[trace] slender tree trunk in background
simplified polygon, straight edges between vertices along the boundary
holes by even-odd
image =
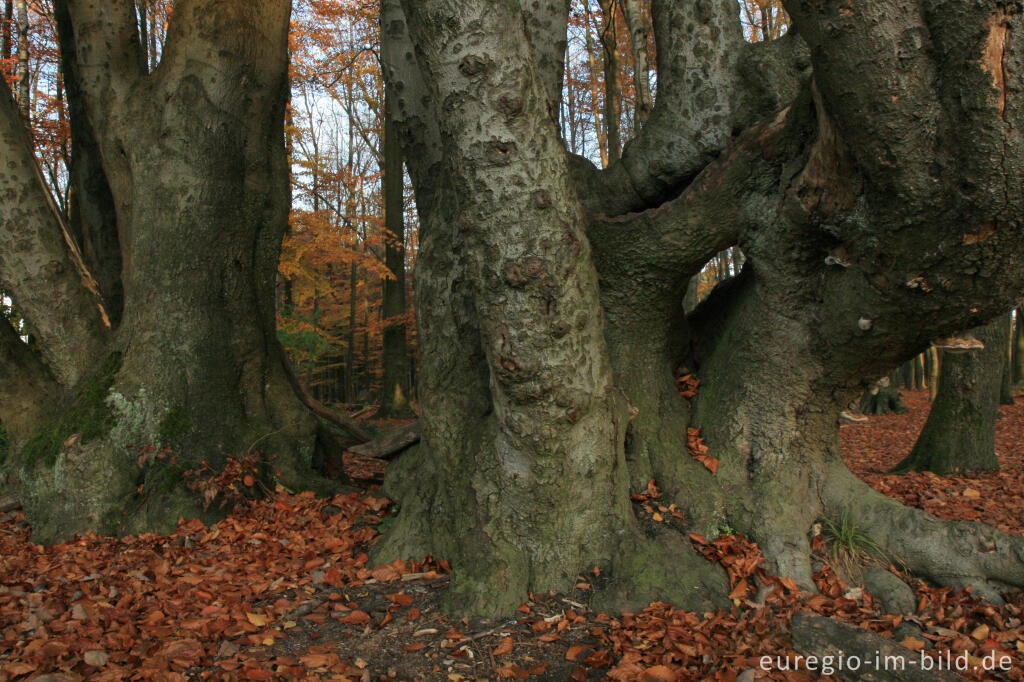
[[[0,27],[0,58],[7,60],[12,56],[12,33],[13,11],[13,0],[5,0],[4,4],[3,21],[2,27]]]
[[[986,345],[983,350],[960,354],[943,353],[939,391],[925,425],[911,453],[894,468],[894,472],[929,471],[939,474],[999,469],[999,463],[995,453],[995,422],[997,417],[1009,318],[1006,314],[990,323],[974,330],[975,336]]]
[[[383,280],[382,312],[385,322],[383,333],[382,354],[383,372],[381,404],[378,416],[396,418],[410,416],[408,357],[405,323],[389,321],[404,315],[406,308],[404,229],[404,177],[401,145],[391,112],[393,108],[393,86],[386,84],[383,158],[385,252],[385,265],[395,277]]]
[[[30,113],[30,85],[31,77],[29,69],[29,41],[28,37],[29,27],[27,0],[16,0],[17,25],[18,29],[18,98],[19,109],[25,122],[29,121]]]
[[[1013,388],[1013,353],[1014,339],[1013,320],[1011,314],[1007,314],[1004,323],[1004,329],[1005,333],[1004,342],[1004,360],[1002,371],[999,401],[1001,405],[1014,405]]]
[[[158,53],[158,18],[155,5],[150,15],[149,20],[148,38],[149,70],[154,71],[158,65],[160,57]]]
[[[141,59],[145,70],[150,70],[150,55],[149,32],[149,0],[136,0],[137,8],[139,19],[139,29],[141,52]]]
[[[608,121],[606,116],[602,116],[600,108],[601,98],[597,81],[597,75],[600,70],[598,66],[592,41],[591,28],[594,24],[589,2],[584,2],[584,12],[586,28],[585,33],[585,45],[589,68],[589,80],[591,99],[591,109],[599,151],[603,167],[609,167],[610,159],[607,130]]]
[[[634,86],[636,94],[636,109],[634,117],[634,128],[637,133],[646,121],[653,107],[653,97],[650,84],[650,69],[647,45],[648,39],[653,30],[641,0],[621,0],[621,4],[627,26],[630,33],[634,67]]]
[[[929,401],[933,403],[937,395],[939,384],[940,369],[941,363],[939,352],[936,348],[930,347],[926,352],[926,360],[928,376]]]
[[[608,161],[610,165],[619,159],[621,152],[620,117],[621,101],[621,90],[619,84],[619,66],[617,32],[618,20],[615,0],[599,0],[603,19],[600,35],[604,58],[604,80],[605,86],[604,109],[605,126],[607,137]]]
[[[1015,311],[1015,322],[1013,344],[1013,377],[1014,385],[1018,386],[1024,383],[1024,316],[1024,307],[1017,307]]]

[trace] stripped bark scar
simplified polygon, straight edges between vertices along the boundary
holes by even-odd
[[[1009,35],[1009,20],[1011,16],[1005,9],[1001,8],[990,16],[986,23],[986,28],[988,32],[980,65],[985,72],[991,74],[993,87],[999,92],[999,115],[1001,119],[1005,120],[1004,114],[1006,105],[1006,78],[1004,62],[1004,56]]]

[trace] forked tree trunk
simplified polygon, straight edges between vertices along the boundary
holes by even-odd
[[[123,266],[124,316],[106,343],[80,347],[77,364],[69,366],[61,350],[54,367],[68,397],[59,409],[17,434],[16,477],[35,541],[52,542],[86,530],[107,533],[171,529],[179,517],[198,514],[195,495],[184,487],[183,472],[207,462],[217,471],[229,458],[264,452],[260,474],[267,485],[302,486],[312,480],[310,467],[317,441],[317,422],[296,396],[285,373],[283,353],[275,337],[274,292],[278,255],[289,208],[283,125],[287,72],[288,2],[275,0],[230,6],[197,0],[176,3],[164,65],[158,75],[148,75],[141,60],[132,2],[108,8],[70,0],[66,6],[74,34],[80,85],[90,121],[100,122],[95,134],[114,201]],[[139,458],[140,448],[173,447],[175,458]],[[44,307],[31,305],[26,310],[35,325],[51,318]],[[44,350],[55,343],[53,335],[39,333]],[[79,304],[77,314],[90,319],[89,306]]]
[[[961,354],[944,353],[938,392],[927,421],[910,454],[895,467],[894,472],[929,471],[941,474],[999,469],[999,463],[995,451],[995,428],[1003,373],[1006,362],[1005,346],[1009,333],[1009,315],[1002,315],[994,321],[974,331],[976,337],[986,345],[983,350]]]

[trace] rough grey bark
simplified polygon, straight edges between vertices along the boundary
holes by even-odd
[[[622,497],[652,477],[702,535],[732,527],[758,540],[774,570],[811,587],[809,528],[819,518],[850,518],[884,549],[929,579],[998,598],[988,581],[1019,585],[1024,575],[1024,545],[981,526],[945,523],[876,495],[842,466],[836,415],[876,377],[918,354],[937,336],[978,325],[1014,304],[1024,287],[1020,198],[1008,189],[1022,180],[1021,104],[1011,94],[1020,86],[1020,33],[1010,29],[1018,16],[966,3],[934,12],[911,2],[850,6],[839,1],[788,6],[799,30],[753,49],[742,48],[734,3],[653,3],[659,64],[658,95],[650,120],[617,163],[602,171],[575,160],[567,167],[553,146],[557,131],[545,124],[544,91],[510,6],[495,9],[444,0],[403,0],[403,9],[393,0],[384,4],[385,72],[399,94],[399,124],[416,190],[424,236],[416,274],[422,359],[423,441],[392,464],[385,487],[403,510],[375,554],[377,561],[432,552],[453,559],[455,595],[462,610],[492,614],[510,611],[524,591],[568,587],[570,574],[598,561],[613,580],[605,604],[657,596],[690,605],[722,595],[721,577],[669,531],[640,540]],[[703,264],[730,246],[740,246],[747,262],[688,315],[680,306],[688,282]],[[698,428],[720,466],[714,476],[686,453],[687,428]],[[675,391],[672,372],[683,365],[702,381],[695,397],[684,400]]]
[[[937,394],[927,421],[910,454],[895,467],[894,471],[926,470],[941,474],[999,469],[999,463],[995,451],[995,424],[998,413],[1001,382],[1006,361],[1005,344],[1007,338],[1009,317],[1005,314],[974,332],[976,337],[986,345],[983,350],[961,354],[944,353]]]
[[[87,119],[92,123],[116,211],[125,299],[121,323],[98,348],[55,353],[50,363],[67,399],[16,455],[17,483],[36,539],[48,543],[78,531],[125,532],[171,528],[180,514],[196,514],[192,496],[182,485],[180,472],[206,458],[216,470],[229,457],[259,451],[266,454],[263,476],[297,488],[311,481],[311,461],[319,440],[317,421],[292,390],[275,334],[274,287],[281,238],[286,227],[289,201],[283,127],[287,82],[288,1],[279,0],[227,5],[209,0],[177,1],[160,70],[149,75],[143,67],[133,2],[104,3],[67,2]],[[22,210],[18,237],[46,242],[51,251],[61,243],[55,223],[43,221],[42,185],[25,182],[24,195],[34,200],[32,213],[13,201],[0,201],[0,211]],[[69,344],[90,342],[90,335],[67,326],[39,331],[30,306],[20,302],[38,332],[43,351],[66,336]],[[3,276],[16,275],[15,297],[24,298],[26,251],[23,243],[0,251],[20,269],[2,263]],[[44,269],[39,295],[68,280],[86,292],[73,262]],[[174,447],[178,467],[148,461],[140,468],[131,449],[151,445]],[[5,160],[18,139],[5,133]],[[89,321],[88,305],[80,304],[81,320]],[[86,376],[76,391],[73,373]],[[40,237],[44,228],[59,239]]]
[[[545,128],[542,88],[508,5],[485,17],[480,6],[443,0],[404,0],[410,37],[397,2],[385,3],[385,63],[399,94],[403,141],[417,193],[424,238],[416,272],[422,367],[423,442],[394,462],[385,486],[404,510],[374,555],[380,561],[432,551],[453,560],[453,586],[463,611],[509,612],[524,590],[569,586],[569,575],[598,560],[614,580],[608,604],[655,595],[689,604],[724,593],[714,570],[692,563],[693,552],[669,532],[640,540],[620,497],[652,476],[698,532],[711,534],[730,526],[758,540],[773,570],[812,587],[808,530],[818,518],[850,518],[885,550],[928,578],[997,597],[988,580],[1020,585],[1024,571],[1024,544],[983,527],[943,523],[874,493],[845,469],[839,456],[836,415],[875,378],[924,351],[930,338],[978,325],[1012,306],[1024,288],[1020,196],[1006,190],[1022,180],[1021,104],[1008,94],[1020,87],[1021,40],[1016,15],[967,3],[936,12],[925,2],[850,6],[837,0],[787,7],[798,28],[784,39],[744,48],[733,3],[653,3],[659,63],[659,94],[648,124],[608,170],[560,162],[553,127]],[[748,259],[740,273],[721,284],[688,316],[680,305],[688,282],[710,258],[736,244]],[[721,465],[714,477],[686,453],[687,428],[697,428]],[[673,370],[682,364],[702,380],[697,397],[684,401],[674,392]],[[599,399],[601,391],[628,401],[625,411]],[[590,425],[584,438],[562,415]],[[573,367],[562,348],[572,346]]]

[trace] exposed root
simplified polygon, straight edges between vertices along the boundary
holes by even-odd
[[[842,466],[834,465],[828,471],[821,494],[826,513],[833,515],[845,514],[863,533],[912,572],[938,584],[960,589],[970,586],[973,593],[995,603],[1002,603],[999,586],[1024,587],[1024,538],[999,532],[980,523],[943,521],[923,511],[906,506],[873,490]]]

